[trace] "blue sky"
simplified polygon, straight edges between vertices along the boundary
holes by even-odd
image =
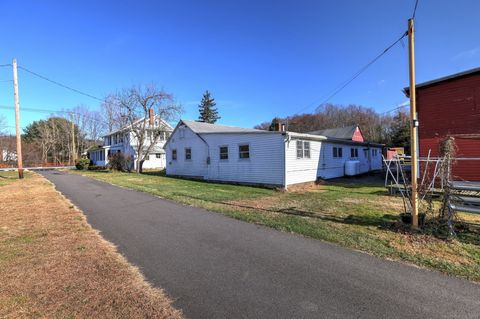
[[[102,1],[4,1],[0,1],[0,26],[3,31],[0,36],[0,64],[9,63],[15,56],[19,64],[57,81],[100,97],[133,84],[154,83],[175,95],[185,109],[183,118],[196,119],[198,102],[206,89],[210,90],[217,101],[223,124],[249,127],[277,116],[285,116],[301,111],[309,112],[337,86],[351,76],[403,33],[413,9],[414,0],[345,1]],[[417,78],[419,82],[480,66],[480,18],[480,0],[420,0],[416,22]],[[343,104],[353,103],[371,107],[379,111],[389,110],[406,100],[401,91],[408,83],[408,51],[406,46],[398,45],[329,102]],[[57,109],[68,108],[83,104],[93,109],[100,107],[98,101],[65,90],[19,70],[20,107]],[[11,68],[0,68],[0,105],[13,105],[12,83],[2,81],[11,79]],[[47,114],[22,112],[22,128],[35,119],[44,118]],[[14,125],[13,112],[0,109],[7,119],[9,127]]]

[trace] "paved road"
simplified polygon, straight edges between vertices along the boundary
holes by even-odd
[[[147,194],[117,187],[80,176],[46,170],[43,175],[52,181],[60,191],[86,213],[90,225],[102,232],[105,238],[116,244],[129,261],[139,266],[149,281],[158,286],[164,288],[189,318],[480,318],[480,285],[399,263],[387,261],[322,242],[235,220],[200,209],[179,205]]]

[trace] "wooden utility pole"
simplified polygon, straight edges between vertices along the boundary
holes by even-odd
[[[411,172],[411,187],[412,209],[411,213],[412,217],[412,228],[418,228],[418,191],[417,187],[418,169],[418,156],[417,152],[418,148],[418,124],[416,108],[416,99],[415,76],[415,64],[414,41],[414,22],[413,18],[408,20],[409,57],[409,64],[410,104],[410,113],[411,135],[411,163],[412,167]]]
[[[17,166],[19,178],[22,179],[23,177],[23,170],[22,147],[21,142],[20,123],[19,100],[18,88],[17,67],[17,62],[14,58],[12,63],[13,69],[13,74],[14,94],[15,112],[16,134],[16,140],[17,162]]]
[[[72,161],[72,164],[75,164],[76,156],[75,136],[75,130],[74,119],[74,115],[72,112],[71,116],[71,120],[72,138],[72,153],[71,157]]]

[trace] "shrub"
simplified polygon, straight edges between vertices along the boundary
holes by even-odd
[[[84,170],[88,169],[88,168],[90,164],[90,159],[86,158],[81,158],[75,161],[75,165],[78,170]]]
[[[130,172],[133,166],[133,161],[131,156],[126,156],[122,153],[114,153],[109,157],[108,168],[112,170],[123,171],[125,171]]]

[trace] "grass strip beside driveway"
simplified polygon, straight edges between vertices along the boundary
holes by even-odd
[[[113,245],[103,239],[86,221],[85,216],[58,193],[50,183],[37,174],[29,173],[27,179],[15,181],[0,187],[0,318],[182,318],[181,313],[173,308],[169,299],[162,290],[151,287],[136,268],[131,265],[118,253]]]
[[[428,234],[415,234],[393,231],[387,226],[395,221],[403,206],[400,198],[388,196],[384,187],[372,185],[328,184],[284,193],[262,188],[224,184],[219,184],[165,177],[160,172],[149,172],[141,174],[101,171],[71,171],[116,185],[149,193],[184,204],[203,208],[245,221],[265,225],[283,231],[296,233],[313,238],[327,241],[385,258],[404,261],[424,267],[441,271],[445,273],[480,281],[480,234],[477,227],[460,234],[458,239],[447,241]],[[478,217],[470,217],[471,222],[480,222]]]

